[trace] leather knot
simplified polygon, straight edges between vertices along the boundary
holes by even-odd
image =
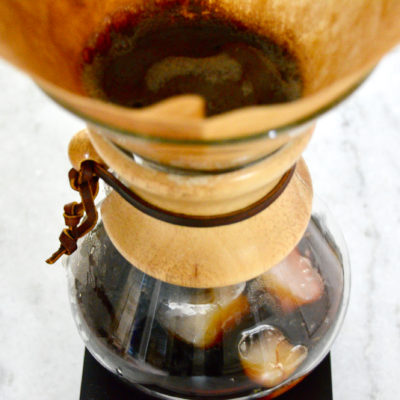
[[[94,162],[89,160],[82,163],[80,171],[72,169],[68,173],[71,188],[79,192],[81,199],[81,203],[73,202],[64,206],[64,218],[67,228],[63,230],[59,238],[60,242],[60,247],[46,262],[50,264],[54,263],[64,254],[71,255],[77,248],[77,240],[88,233],[96,225],[98,218],[98,214],[95,205],[94,200],[98,193],[99,186],[98,181],[99,179],[93,168]],[[81,219],[86,215],[83,221]]]
[[[79,223],[84,214],[84,209],[82,204],[80,203],[73,202],[68,204],[64,207],[64,212],[63,217],[64,215],[65,224],[70,228],[75,228]]]
[[[61,234],[59,238],[61,245],[65,251],[66,254],[71,255],[77,248],[77,243],[75,239],[71,234],[71,231],[67,229],[64,229]]]

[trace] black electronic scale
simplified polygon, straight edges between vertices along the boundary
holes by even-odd
[[[151,397],[125,383],[100,365],[86,349],[84,361],[80,400],[147,400],[156,399],[155,397]],[[320,365],[307,377],[299,384],[289,391],[278,398],[280,400],[333,400],[332,387],[331,363],[329,354]]]

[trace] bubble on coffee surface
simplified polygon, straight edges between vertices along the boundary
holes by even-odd
[[[106,101],[128,107],[139,108],[148,106],[171,96],[185,94],[198,94],[205,98],[207,115],[213,115],[250,105],[272,104],[293,101],[302,95],[302,83],[301,74],[295,57],[283,46],[279,46],[269,38],[260,35],[247,29],[240,23],[212,13],[186,16],[179,13],[179,8],[172,7],[157,13],[148,11],[138,15],[126,11],[124,18],[109,16],[110,21],[83,51],[83,64],[82,83],[88,95]]]

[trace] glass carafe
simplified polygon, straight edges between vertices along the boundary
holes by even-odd
[[[287,257],[267,272],[246,282],[219,288],[198,289],[168,284],[143,273],[123,257],[113,245],[105,230],[102,222],[83,240],[77,252],[67,259],[70,297],[74,316],[81,336],[89,350],[102,365],[125,380],[151,394],[164,398],[197,398],[226,399],[253,398],[277,395],[297,383],[315,368],[327,354],[343,321],[349,294],[349,271],[348,258],[342,236],[321,201],[316,200],[307,230],[298,244]]]

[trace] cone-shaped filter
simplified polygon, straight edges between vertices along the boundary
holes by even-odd
[[[30,73],[46,91],[58,101],[87,119],[125,130],[164,137],[207,139],[217,139],[249,135],[293,123],[311,116],[327,107],[350,91],[400,38],[400,2],[396,0],[331,0],[320,2],[309,0],[174,0],[105,0],[100,3],[93,0],[83,0],[27,2],[23,0],[3,0],[0,4],[0,55]],[[222,15],[259,35],[265,36],[289,50],[298,61],[304,85],[302,99],[285,105],[249,107],[211,118],[204,118],[158,113],[156,109],[132,110],[89,98],[82,83],[82,67],[91,45],[101,49],[106,46],[112,33],[122,24],[131,23],[144,12],[155,14],[166,13],[172,18],[177,15],[186,19],[207,18],[211,15]]]

